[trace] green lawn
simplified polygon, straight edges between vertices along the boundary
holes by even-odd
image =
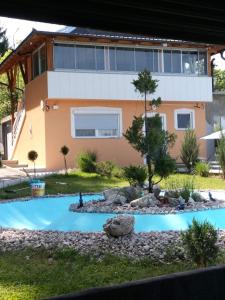
[[[46,183],[46,194],[70,194],[80,192],[97,192],[102,191],[105,189],[114,187],[119,186],[123,186],[128,185],[127,181],[116,178],[110,178],[102,177],[94,173],[86,173],[78,171],[67,176],[63,175],[52,175],[45,178],[44,180]],[[13,193],[11,192],[6,192],[2,189],[0,189],[0,199],[4,199],[15,198],[30,196],[31,192],[29,188],[25,189],[22,188],[29,187],[28,182],[6,188],[4,189],[10,191],[24,189]]]
[[[80,192],[98,192],[108,188],[119,186],[125,186],[129,184],[125,180],[117,178],[110,178],[102,177],[94,173],[91,174],[77,171],[67,176],[63,175],[52,175],[44,179],[46,183],[46,194],[68,194]],[[213,176],[206,178],[184,174],[174,174],[160,183],[161,188],[170,188],[175,185],[181,187],[182,187],[184,181],[189,180],[193,180],[196,189],[225,189],[225,181],[221,178]],[[0,189],[0,199],[4,199],[24,197],[31,195],[30,189],[28,188],[20,191],[14,192],[6,192],[2,189]],[[22,183],[22,184],[6,188],[8,191],[21,189],[25,187],[29,187],[28,183]]]
[[[193,181],[194,187],[196,189],[225,189],[225,180],[220,177],[217,176],[203,177],[197,175],[179,174],[175,174],[170,176],[166,179],[164,180],[160,183],[161,188],[170,188],[171,185],[176,184],[180,187],[182,187],[184,181]]]
[[[163,264],[154,264],[148,259],[138,262],[132,261],[128,259],[109,256],[105,258],[100,262],[95,259],[85,256],[81,256],[71,250],[66,250],[59,252],[52,252],[44,250],[26,250],[22,251],[0,254],[0,300],[16,300],[39,299],[47,297],[76,291],[92,287],[115,284],[138,279],[187,270],[194,268],[194,266],[187,263]]]

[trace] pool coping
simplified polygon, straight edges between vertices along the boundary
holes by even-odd
[[[0,204],[11,202],[18,202],[34,200],[45,198],[51,198],[64,197],[79,196],[80,193],[74,193],[72,194],[48,194],[43,196],[33,197],[32,196],[28,197],[15,198],[7,199],[2,199],[0,200]],[[84,195],[103,195],[103,192],[85,192],[81,194]]]

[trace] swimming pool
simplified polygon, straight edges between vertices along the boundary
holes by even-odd
[[[0,226],[4,228],[26,229],[35,230],[48,230],[71,231],[93,232],[102,231],[102,228],[107,219],[115,216],[115,214],[95,213],[79,213],[69,212],[69,205],[79,201],[79,196],[67,196],[65,197],[51,197],[37,198],[26,201],[17,201],[2,203],[0,205]],[[218,209],[193,212],[188,212],[175,214],[161,215],[143,215],[139,214],[135,215],[135,232],[140,232],[172,230],[185,230],[194,218],[201,221],[207,220],[217,227],[215,228],[225,229],[225,208],[222,209]],[[87,195],[83,196],[83,201],[97,200],[101,198],[101,196],[97,194],[95,195]]]

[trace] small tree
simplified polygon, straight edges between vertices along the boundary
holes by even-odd
[[[36,158],[37,160],[38,154],[36,151],[32,150],[28,152],[28,159],[33,162],[34,166],[34,177],[36,177],[36,173],[35,162]]]
[[[189,173],[190,173],[192,169],[195,165],[198,159],[199,153],[199,146],[197,142],[196,134],[195,134],[194,130],[190,129],[187,129],[185,133],[184,140],[181,146],[181,159],[187,168]]]
[[[65,172],[66,176],[68,174],[67,169],[67,165],[66,156],[69,152],[69,148],[65,145],[61,147],[60,151],[62,154],[64,158]]]
[[[222,170],[224,180],[225,178],[225,137],[223,133],[222,132],[221,130],[221,137],[218,141],[217,149],[216,151],[216,155],[220,165],[220,166]]]
[[[194,262],[200,267],[206,267],[209,263],[214,261],[218,254],[218,246],[216,245],[217,239],[217,232],[215,228],[210,223],[206,221],[201,223],[193,219],[192,224],[189,226],[187,231],[182,233],[181,237],[184,245],[189,255]]]
[[[144,120],[141,116],[137,117],[135,116],[131,126],[127,130],[124,136],[132,146],[136,150],[142,154],[146,159],[147,166],[148,170],[148,188],[149,192],[153,192],[153,185],[158,183],[165,177],[172,173],[175,167],[175,162],[170,156],[168,152],[168,147],[173,145],[175,138],[175,134],[170,134],[166,131],[162,129],[162,124],[161,117],[157,114],[147,119],[147,104],[146,99],[147,95],[154,93],[157,87],[157,80],[153,80],[151,75],[149,71],[145,70],[138,74],[138,79],[132,82],[135,87],[135,90],[139,92],[142,95],[144,95],[145,105],[145,111]],[[156,107],[161,104],[161,98],[153,99],[149,103],[151,107],[155,106]],[[153,182],[153,177],[156,173],[160,178],[157,182]]]

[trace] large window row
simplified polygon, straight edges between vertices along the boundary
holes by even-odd
[[[54,46],[54,65],[55,69],[88,70],[124,71],[129,71],[138,72],[147,69],[154,73],[173,73],[177,74],[181,73],[186,74],[203,75],[207,75],[207,52],[203,50],[168,50],[139,48],[119,47],[110,47],[86,45],[62,44],[56,43]]]

